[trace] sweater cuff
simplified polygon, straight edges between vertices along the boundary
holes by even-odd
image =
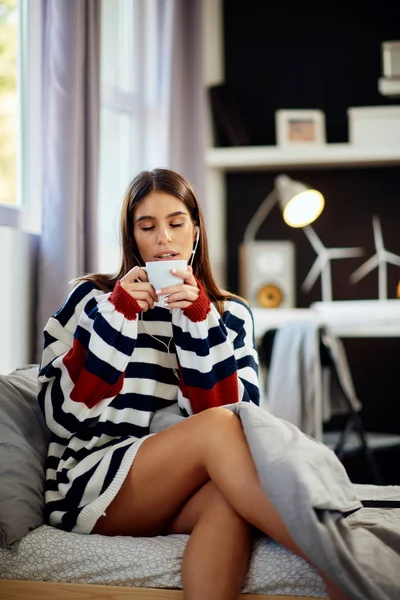
[[[200,292],[198,298],[191,304],[183,310],[184,315],[188,317],[192,322],[197,322],[204,321],[211,309],[211,304],[209,299],[207,296],[203,287],[197,279],[196,279]]]
[[[122,313],[128,320],[135,320],[138,313],[143,312],[139,304],[135,298],[133,298],[121,285],[119,280],[109,298],[109,300],[115,307],[117,311]]]

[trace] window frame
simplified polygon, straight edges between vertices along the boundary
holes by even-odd
[[[6,226],[32,233],[39,233],[41,228],[41,192],[42,188],[41,149],[41,101],[42,79],[42,5],[41,0],[19,0],[19,19],[20,25],[19,32],[19,67],[17,75],[17,79],[20,91],[19,118],[20,122],[17,159],[18,163],[17,203],[13,205],[0,204],[0,226]]]

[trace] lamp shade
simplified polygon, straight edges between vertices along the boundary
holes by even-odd
[[[285,221],[289,226],[298,228],[303,227],[311,223],[318,218],[324,208],[325,202],[323,195],[319,191],[310,188],[303,183],[293,180],[285,175],[279,175],[275,181],[275,189],[283,213],[283,217]]]

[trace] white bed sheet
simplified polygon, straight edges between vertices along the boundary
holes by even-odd
[[[0,579],[20,579],[36,581],[52,581],[63,582],[181,589],[181,562],[188,535],[159,536],[152,538],[110,537],[69,533],[44,525],[25,536],[14,550],[0,549]],[[325,587],[317,572],[303,560],[266,537],[255,538],[251,560],[243,591],[249,593],[321,597],[325,595]]]

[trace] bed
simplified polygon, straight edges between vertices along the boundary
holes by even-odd
[[[153,538],[109,537],[98,535],[83,535],[61,531],[43,523],[43,493],[44,471],[49,434],[37,403],[36,386],[38,365],[28,365],[8,375],[0,375],[0,598],[20,599],[37,598],[42,600],[57,598],[73,599],[106,598],[182,598],[180,570],[182,556],[188,537],[184,535],[157,536]],[[257,599],[278,597],[282,600],[289,597],[325,598],[325,588],[317,572],[301,559],[266,537],[256,537],[243,592],[249,600],[255,594]]]
[[[0,599],[24,600],[28,598],[44,600],[56,599],[75,600],[132,598],[137,599],[171,600],[182,598],[180,569],[183,552],[188,539],[186,535],[175,535],[140,538],[118,536],[84,535],[61,531],[43,523],[43,494],[44,466],[47,450],[48,433],[36,400],[37,365],[30,365],[0,378]],[[316,571],[300,558],[265,536],[261,535],[255,537],[248,570],[241,596],[249,600],[273,600],[327,598],[324,584]],[[400,488],[393,486],[385,489],[386,497],[400,498]],[[376,508],[365,509],[365,518],[374,520]]]

